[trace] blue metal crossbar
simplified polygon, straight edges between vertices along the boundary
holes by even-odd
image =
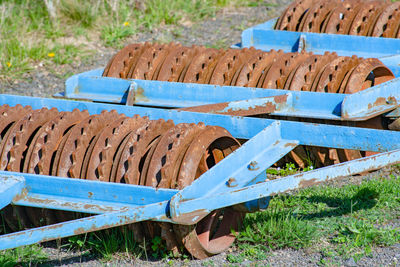
[[[225,103],[224,109],[211,111],[219,114],[232,113],[232,111],[251,111],[252,115],[266,113],[279,116],[301,117],[336,120],[365,120],[394,109],[400,104],[400,94],[397,88],[400,86],[400,78],[375,86],[351,95],[313,92],[293,91],[274,89],[267,89],[180,83],[140,80],[127,80],[105,77],[101,77],[102,70],[95,70],[73,76],[66,83],[65,97],[75,99],[81,99],[112,103],[126,104],[129,94],[131,94],[131,104],[146,106],[153,106],[183,108],[221,103]],[[285,96],[277,100],[275,96]]]
[[[258,49],[268,51],[272,49],[278,50],[281,49],[286,52],[294,52],[303,51],[312,52],[316,54],[322,54],[326,52],[335,52],[341,56],[349,56],[356,55],[361,57],[378,58],[387,66],[392,70],[397,78],[400,73],[400,66],[398,65],[400,61],[400,39],[372,37],[332,34],[297,32],[274,30],[277,19],[273,19],[264,23],[247,29],[242,32],[241,44],[236,47],[249,47],[253,46]]]
[[[228,130],[235,138],[246,139],[250,139],[267,127],[277,122],[276,120],[260,118],[240,117],[216,114],[211,114],[154,108],[108,104],[95,103],[57,99],[41,98],[0,94],[0,105],[5,104],[12,106],[17,104],[26,105],[30,105],[34,109],[45,107],[51,108],[55,107],[60,111],[71,111],[76,108],[82,110],[87,110],[91,114],[99,114],[103,110],[115,110],[120,113],[130,116],[138,115],[143,116],[149,116],[150,119],[162,119],[166,120],[170,119],[177,123],[196,123],[203,122],[207,125],[214,125],[222,127]],[[395,140],[400,140],[400,132],[358,128],[291,121],[282,121],[278,121],[282,137],[288,140],[298,140],[300,145],[306,145],[360,150],[375,151],[381,152],[393,150],[400,146]]]

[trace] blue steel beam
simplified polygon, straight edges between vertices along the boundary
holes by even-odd
[[[204,174],[189,187],[183,189],[174,196],[171,201],[171,216],[174,221],[184,224],[188,224],[192,223],[191,219],[185,214],[181,214],[179,209],[180,203],[193,199],[210,196],[214,194],[230,191],[229,185],[229,179],[234,179],[239,189],[250,184],[259,182],[266,178],[262,174],[267,168],[277,161],[269,162],[271,155],[275,156],[278,152],[267,153],[263,154],[264,144],[268,144],[266,138],[275,144],[280,144],[275,140],[294,140],[300,144],[306,144],[316,146],[324,146],[338,148],[344,148],[348,145],[351,144],[359,150],[370,151],[379,151],[384,152],[400,148],[396,143],[398,139],[392,139],[392,134],[396,135],[400,132],[338,126],[336,127],[319,124],[303,124],[301,127],[295,126],[296,122],[288,122],[280,121],[272,124],[273,128],[273,134],[264,132],[260,133],[244,144],[245,149],[236,151],[223,160],[216,166]],[[249,170],[256,169],[258,179],[254,179],[254,172],[245,172],[241,169],[243,164],[247,164]],[[196,213],[199,218],[208,213],[207,209]],[[232,174],[224,175],[227,169],[231,170]],[[379,147],[375,146],[378,142],[386,147]],[[248,161],[251,161],[256,167],[249,165]],[[379,140],[375,139],[379,134]],[[292,143],[288,141],[288,145]]]
[[[392,164],[400,163],[400,150],[383,153],[355,160],[318,169],[273,180],[268,181],[237,189],[233,188],[229,191],[219,193],[219,192],[203,197],[181,201],[175,206],[171,206],[174,210],[174,214],[180,214],[175,220],[179,221],[181,216],[183,218],[188,214],[193,214],[193,207],[201,207],[203,213],[207,214],[212,211],[221,208],[238,204],[244,201],[248,201],[287,192],[293,190],[314,185],[322,182],[363,172],[379,169],[385,166]],[[192,222],[196,223],[204,217],[199,216]]]
[[[213,210],[256,199],[262,198],[295,189],[316,184],[320,182],[369,170],[377,169],[386,165],[400,162],[400,150],[389,152],[376,155],[320,169],[275,180],[263,182],[242,188],[234,186],[229,186],[230,190],[226,190],[210,196],[187,200],[179,203],[179,205],[173,208],[174,214],[179,213],[181,217],[176,218],[179,220],[187,215],[186,219],[182,222],[187,221],[191,218],[190,222],[195,223],[203,217],[209,212]],[[167,201],[164,201],[117,212],[109,212],[104,214],[33,229],[0,236],[0,250],[47,241],[70,236],[99,230],[128,224],[145,220],[163,220],[169,207]],[[87,180],[83,182],[90,184]]]
[[[387,38],[369,37],[348,35],[300,32],[274,30],[276,18],[266,22],[247,29],[242,32],[241,47],[247,47],[254,46],[254,47],[267,50],[274,49],[281,49],[286,52],[294,52],[298,51],[300,35],[305,39],[305,47],[308,52],[313,52],[318,54],[322,54],[327,51],[336,52],[342,56],[350,56],[355,55],[365,57],[382,57],[400,54],[400,39]]]
[[[1,194],[0,201],[5,201],[5,205],[9,204],[12,199],[13,204],[18,205],[70,211],[103,214],[101,213],[125,210],[145,205],[168,200],[179,191],[171,189],[155,189],[150,187],[104,182],[85,180],[31,174],[0,171],[0,182],[6,185],[0,184],[0,191],[8,186],[12,185],[16,192],[14,193],[7,191]],[[24,189],[21,193],[22,186]]]
[[[26,105],[30,105],[35,109],[46,107],[50,108],[54,107],[61,111],[71,111],[75,108],[82,110],[86,109],[91,114],[99,114],[103,110],[115,110],[128,116],[133,116],[137,114],[141,116],[149,116],[150,119],[170,119],[177,123],[196,123],[203,122],[208,125],[214,125],[222,127],[228,130],[235,138],[246,139],[250,139],[277,120],[258,118],[227,116],[229,115],[210,114],[182,111],[119,105],[95,103],[55,99],[38,98],[21,96],[7,95],[0,95],[0,104],[9,104],[11,107],[17,104]],[[352,127],[330,125],[289,121],[278,121],[284,131],[282,135],[284,139],[291,140],[298,140],[300,145],[307,145],[347,149],[383,152],[400,148],[400,143],[395,140],[400,140],[400,132],[381,130],[367,129]]]
[[[156,203],[138,207],[126,211],[114,212],[110,212],[103,214],[84,218],[65,222],[23,231],[0,236],[0,250],[8,249],[52,240],[75,235],[124,225],[146,220],[155,219],[162,219],[166,213],[168,205],[167,200],[162,202]]]
[[[272,115],[298,117],[340,120],[364,120],[371,117],[376,116],[396,108],[400,94],[397,89],[400,84],[400,80],[396,79],[388,82],[351,95],[269,89],[193,84],[138,80],[129,81],[121,79],[102,77],[99,69],[76,75],[67,80],[66,85],[65,96],[69,98],[91,100],[112,103],[127,103],[128,95],[132,96],[132,104],[150,106],[185,108],[205,105],[216,104],[222,105],[226,102],[233,102],[226,105],[234,105],[237,110],[242,109],[246,111],[252,110],[257,114],[264,112]],[[266,110],[270,101],[264,104],[262,98],[280,96],[289,95],[285,105],[273,102],[274,109]],[[382,97],[391,96],[391,101],[382,101]]]
[[[12,199],[19,194],[21,194],[25,186],[25,180],[23,177],[17,176],[12,176],[12,174],[6,174],[8,175],[0,176],[0,210],[6,206],[11,203]]]
[[[353,94],[351,94],[345,97],[342,103],[341,110],[341,115],[343,119],[351,119],[349,120],[359,119],[361,120],[371,118],[389,111],[394,109],[399,106],[400,102],[400,93],[399,89],[400,83],[399,84],[400,78],[395,79]]]
[[[206,216],[209,212],[205,213],[201,208],[185,216],[181,216],[178,208],[180,203],[189,199],[207,196],[228,191],[232,188],[241,188],[249,184],[260,182],[255,179],[262,172],[280,159],[298,145],[296,139],[291,140],[281,138],[279,122],[275,122],[266,128],[238,149],[233,152],[191,184],[180,191],[171,199],[170,205],[171,217],[174,222],[182,224],[192,224],[197,218]]]

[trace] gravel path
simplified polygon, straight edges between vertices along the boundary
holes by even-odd
[[[159,41],[164,42],[177,41],[187,45],[196,44],[223,47],[227,47],[240,41],[240,34],[246,28],[277,16],[290,1],[289,0],[279,1],[271,0],[266,2],[270,4],[266,7],[252,7],[236,9],[226,9],[222,11],[214,18],[198,23],[164,27],[149,33],[141,33],[126,41],[126,43],[149,41]],[[45,97],[49,97],[57,92],[63,91],[65,78],[70,75],[96,68],[104,67],[111,56],[116,50],[103,47],[97,44],[92,44],[96,52],[88,61],[62,66],[51,70],[46,66],[39,66],[29,73],[25,75],[23,80],[9,82],[1,81],[0,86],[1,92],[5,93]],[[121,259],[108,262],[103,262],[99,259],[84,252],[70,251],[63,249],[57,248],[51,243],[43,249],[49,256],[49,260],[43,263],[42,266],[225,266],[233,265],[226,260],[227,253],[235,255],[240,253],[234,247],[229,251],[205,260],[171,260],[149,261],[119,257]],[[238,265],[254,266],[258,265],[285,266],[320,266],[324,257],[321,253],[310,250],[302,250],[284,249],[270,252],[265,261],[255,262],[245,261]],[[352,266],[396,266],[400,260],[400,244],[384,248],[375,248],[370,256],[362,258],[356,265],[353,259],[345,260],[338,258],[326,263],[327,265]],[[355,176],[346,178],[336,182],[332,182],[336,187],[348,183],[359,183],[364,179],[369,179],[375,175],[387,176],[394,171],[390,168],[365,176]],[[394,222],[396,226],[400,222]]]

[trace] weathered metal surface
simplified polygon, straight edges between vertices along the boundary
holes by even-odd
[[[22,177],[18,176],[17,176],[7,175],[9,176],[5,176],[0,179],[0,210],[11,203],[13,199],[16,195],[21,194],[22,191],[25,186],[25,181]]]
[[[367,171],[379,169],[387,165],[395,164],[400,162],[400,150],[397,150],[389,152],[383,153],[372,156],[318,169],[273,180],[266,181],[238,189],[234,188],[227,192],[217,193],[206,197],[202,197],[185,201],[181,201],[178,208],[183,217],[186,213],[193,212],[191,207],[201,205],[203,213],[207,213],[215,209],[236,204],[240,201],[249,201],[267,196],[271,196],[293,190],[318,184],[329,180],[347,176]],[[264,171],[263,178],[267,178]]]
[[[181,217],[178,209],[179,203],[183,201],[201,196],[211,195],[217,192],[222,192],[229,191],[230,187],[226,185],[230,177],[234,177],[237,181],[238,189],[246,185],[258,182],[256,178],[262,171],[273,164],[299,144],[296,140],[282,139],[280,135],[280,125],[275,122],[244,144],[241,148],[236,150],[226,158],[207,172],[202,175],[201,178],[193,182],[193,186],[183,188],[177,195],[172,198],[170,203],[171,217],[174,222],[181,224],[192,224],[208,214],[203,212]],[[257,164],[251,168],[247,166],[251,164]],[[261,142],[264,145],[260,146]]]
[[[247,100],[227,102],[228,103],[222,103],[199,106],[179,109],[178,110],[197,112],[209,113],[230,115],[237,116],[247,116],[264,114],[268,114],[280,112],[284,112],[290,108],[292,94],[286,94],[272,97],[251,99]]]
[[[135,104],[146,105],[176,107],[191,107],[226,102],[226,100],[234,101],[247,100],[253,98],[262,98],[285,94],[289,94],[293,95],[293,102],[288,110],[284,112],[275,112],[274,115],[328,119],[359,120],[378,115],[395,108],[395,105],[383,104],[378,107],[373,106],[370,110],[368,104],[363,106],[364,111],[358,111],[368,115],[357,115],[340,117],[341,110],[341,102],[346,97],[351,100],[349,106],[359,107],[370,97],[363,98],[364,91],[356,94],[358,98],[337,94],[316,94],[304,92],[290,91],[269,89],[267,90],[252,88],[207,85],[174,83],[165,83],[157,81],[153,81],[135,80],[132,84],[136,97]],[[390,90],[392,95],[396,95],[396,91],[399,81],[395,79],[381,86],[375,86],[364,93],[367,94],[375,94],[376,98],[380,96],[382,86],[389,92]],[[322,82],[325,78],[329,77],[330,71],[325,70],[320,79],[320,86],[313,90],[324,92],[325,85],[328,91],[337,91],[340,82],[335,85],[328,82]],[[120,93],[122,97],[126,92],[126,88],[120,88]],[[97,80],[105,79],[106,81],[111,78],[102,78]],[[90,78],[95,82],[98,78]],[[347,73],[344,71],[342,77]],[[339,64],[338,67],[345,67]],[[335,79],[335,81],[340,81],[340,79]],[[115,84],[110,86],[115,88]]]
[[[168,201],[146,205],[120,212],[112,212],[80,219],[70,221],[53,225],[45,226],[34,229],[4,235],[0,236],[0,250],[47,241],[80,234],[124,225],[146,220],[163,217],[167,207]]]

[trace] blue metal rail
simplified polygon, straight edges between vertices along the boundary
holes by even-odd
[[[267,114],[281,116],[299,117],[336,120],[350,120],[354,121],[365,120],[395,109],[400,103],[400,99],[397,88],[400,87],[400,77],[351,95],[313,92],[292,91],[276,89],[268,89],[210,85],[166,82],[141,80],[126,80],[101,76],[103,69],[99,69],[72,76],[67,80],[65,92],[56,96],[74,99],[92,100],[101,102],[148,106],[183,108],[221,103],[225,103],[225,107],[220,110],[213,110],[212,113],[223,114],[232,114],[236,110],[252,110],[252,114]],[[285,97],[276,99],[276,95]]]
[[[6,103],[12,106],[17,104],[31,105],[33,109],[44,107],[56,107],[61,111],[70,111],[75,108],[88,110],[90,114],[97,114],[104,110],[116,110],[129,116],[136,114],[148,116],[152,119],[172,119],[175,123],[186,122],[202,122],[223,127],[230,131],[234,137],[251,139],[246,143],[196,180],[189,186],[180,191],[165,189],[156,190],[148,187],[107,183],[20,173],[0,172],[0,208],[9,204],[92,213],[97,215],[57,224],[0,236],[0,249],[6,249],[127,224],[145,220],[163,221],[182,224],[192,224],[198,222],[212,210],[245,202],[248,209],[265,208],[268,204],[268,197],[289,190],[315,184],[319,182],[368,170],[378,169],[386,165],[400,162],[400,132],[306,123],[255,118],[239,117],[224,115],[131,106],[73,101],[5,95],[0,95],[0,105]],[[267,180],[266,169],[299,145],[305,145],[384,152],[373,156],[271,181]]]
[[[242,48],[254,46],[255,48],[267,51],[273,49],[277,50],[281,49],[286,52],[298,52],[303,51],[312,52],[316,54],[323,54],[326,52],[335,52],[341,56],[349,56],[356,55],[361,57],[378,58],[388,67],[389,67],[397,78],[400,74],[400,39],[372,37],[333,34],[297,32],[274,30],[277,19],[273,19],[266,22],[247,29],[242,32],[242,36],[241,43],[234,46]]]

